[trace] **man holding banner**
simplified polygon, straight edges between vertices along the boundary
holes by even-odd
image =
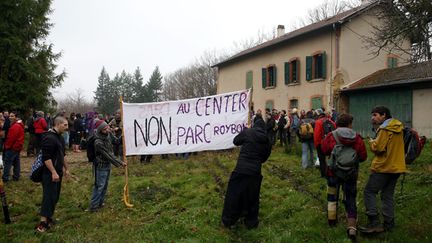
[[[117,167],[122,166],[126,166],[126,163],[122,162],[114,155],[112,143],[112,134],[110,134],[110,128],[108,124],[102,120],[98,120],[95,125],[96,131],[94,144],[94,148],[96,156],[96,161],[94,162],[95,180],[93,192],[88,211],[95,212],[100,209],[104,205],[104,201],[108,186],[109,179],[111,170],[111,163]]]
[[[261,164],[267,160],[271,152],[271,144],[266,134],[264,119],[257,117],[254,123],[253,128],[244,130],[234,138],[233,143],[237,146],[242,146],[240,152],[235,169],[232,173],[229,182],[225,198],[224,207],[222,215],[222,223],[227,227],[233,226],[241,216],[245,217],[244,223],[248,229],[255,228],[260,224],[258,219],[259,205],[259,198],[262,179],[261,170]]]

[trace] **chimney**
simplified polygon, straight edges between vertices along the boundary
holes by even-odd
[[[277,37],[279,37],[285,34],[285,29],[284,25],[278,25],[277,30]]]

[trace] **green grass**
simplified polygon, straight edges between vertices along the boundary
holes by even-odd
[[[221,227],[220,220],[223,204],[223,199],[229,176],[235,164],[239,149],[220,152],[202,152],[186,160],[176,160],[172,155],[168,161],[156,156],[150,164],[141,164],[138,160],[130,159],[129,173],[130,197],[134,207],[130,209],[126,208],[121,200],[123,191],[124,177],[122,169],[113,168],[105,207],[98,213],[83,212],[88,207],[93,181],[91,165],[85,160],[85,153],[68,155],[72,173],[79,180],[64,180],[60,200],[57,206],[55,217],[59,222],[53,229],[44,234],[35,234],[33,230],[39,219],[38,214],[41,198],[41,186],[27,179],[31,159],[23,158],[22,179],[18,182],[12,182],[6,185],[6,192],[13,223],[9,225],[1,225],[0,242],[156,242],[296,242],[349,242],[345,232],[344,207],[339,203],[339,225],[334,228],[328,228],[326,218],[326,182],[320,178],[318,170],[314,169],[302,170],[300,164],[299,150],[291,150],[288,155],[283,148],[276,146],[270,158],[263,166],[262,172],[264,177],[261,190],[260,211],[260,226],[254,230],[247,230],[240,222],[230,230]],[[432,187],[432,156],[430,141],[419,159],[409,167],[410,171],[406,176],[402,192],[400,179],[397,185],[395,197],[397,226],[393,232],[371,237],[358,236],[361,242],[432,242]],[[362,193],[369,174],[368,169],[373,154],[369,153],[369,160],[361,164],[361,171],[358,186],[358,200],[359,224],[365,224],[365,219]]]

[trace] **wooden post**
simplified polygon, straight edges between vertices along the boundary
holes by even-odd
[[[125,141],[124,132],[124,128],[123,123],[124,125],[123,107],[123,103],[122,96],[120,96],[120,108],[121,114],[122,128],[121,126],[122,132],[122,158],[123,162],[127,164],[126,152]],[[130,208],[134,205],[130,203],[129,199],[128,180],[128,164],[125,168],[125,183],[123,196],[123,200],[126,206]]]

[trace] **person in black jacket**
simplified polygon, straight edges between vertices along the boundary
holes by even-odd
[[[269,158],[271,151],[271,144],[265,130],[265,124],[263,119],[259,118],[255,120],[253,128],[244,130],[234,138],[233,143],[237,146],[242,146],[240,152],[235,169],[232,173],[228,184],[228,188],[226,193],[222,218],[222,222],[224,226],[229,227],[235,224],[238,219],[243,216],[245,217],[244,222],[247,228],[256,228],[259,223],[258,217],[259,207],[259,198],[262,179],[261,170],[261,165]]]
[[[107,191],[108,185],[111,169],[111,164],[117,167],[121,166],[125,167],[127,164],[117,159],[117,158],[114,154],[113,147],[113,143],[114,135],[110,132],[111,128],[109,126],[106,122],[102,120],[98,120],[95,125],[96,129],[94,145],[96,157],[96,161],[93,163],[95,174],[95,180],[93,192],[88,211],[95,212],[102,208],[104,204],[105,196]]]
[[[44,166],[42,176],[42,182],[43,194],[40,214],[41,218],[40,223],[36,226],[36,231],[41,233],[47,231],[53,222],[52,217],[54,213],[55,207],[59,199],[62,179],[64,170],[67,176],[69,173],[67,164],[64,158],[65,154],[65,143],[62,135],[68,128],[68,121],[63,117],[60,116],[54,119],[54,128],[43,134],[41,146],[42,154],[42,159],[44,162]]]

